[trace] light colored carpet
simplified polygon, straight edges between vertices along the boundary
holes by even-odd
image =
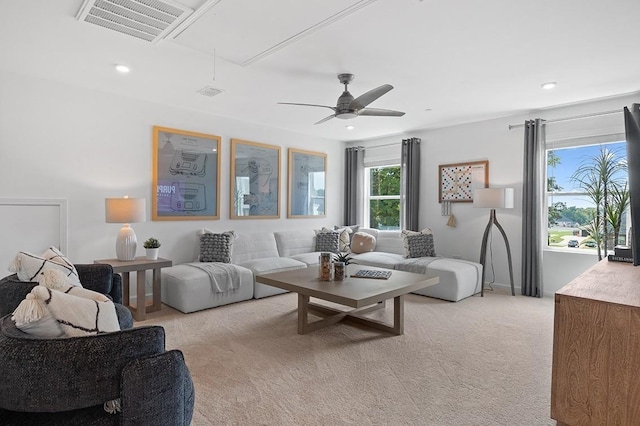
[[[496,290],[455,303],[409,294],[405,301],[405,335],[396,336],[342,323],[301,336],[297,334],[296,294],[288,294],[244,302],[185,315],[166,306],[147,320],[135,325],[156,324],[166,328],[167,347],[182,349],[195,384],[196,398],[193,425],[549,425],[556,425],[549,417],[553,324],[553,300],[509,295]],[[368,316],[392,321],[393,303],[388,303],[384,312],[374,312]]]

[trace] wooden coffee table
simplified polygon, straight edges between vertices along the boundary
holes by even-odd
[[[303,269],[260,275],[256,275],[256,281],[289,291],[298,293],[298,334],[304,334],[346,320],[398,335],[404,333],[404,295],[416,290],[439,283],[439,277],[394,270],[388,279],[355,278],[350,276],[343,281],[319,281],[317,267],[313,266]],[[377,320],[361,316],[361,314],[386,307],[386,300],[394,298],[394,317],[393,324],[389,325]],[[354,308],[353,310],[345,311],[310,302],[311,297]],[[309,324],[308,318],[309,309],[329,316]],[[347,265],[347,275],[352,274],[362,269],[382,269],[359,265]]]

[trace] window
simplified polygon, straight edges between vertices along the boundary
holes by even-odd
[[[400,183],[401,169],[400,165],[392,165],[388,166],[370,167],[365,168],[365,187],[368,189],[365,193],[365,211],[364,226],[377,229],[394,230],[400,230]]]
[[[547,185],[546,189],[548,234],[547,243],[549,247],[577,251],[602,253],[602,258],[617,245],[625,245],[629,219],[629,194],[627,184],[626,155],[626,145],[624,141],[608,143],[584,144],[584,139],[582,144],[562,145],[558,148],[549,142],[546,154],[547,164]]]

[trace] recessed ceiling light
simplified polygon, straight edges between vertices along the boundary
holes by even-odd
[[[345,126],[347,130],[353,130],[355,127],[352,125],[349,125]]]
[[[555,82],[545,82],[547,83],[543,83],[541,86],[543,89],[548,90],[552,89],[558,84]]]
[[[116,70],[121,73],[126,73],[130,72],[130,68],[124,65],[119,64],[115,66]]]

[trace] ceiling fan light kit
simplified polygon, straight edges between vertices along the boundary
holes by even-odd
[[[374,108],[366,108],[369,104],[388,92],[393,89],[393,86],[386,84],[373,89],[356,98],[353,97],[348,90],[348,84],[352,82],[354,78],[353,74],[344,73],[338,75],[338,79],[345,87],[344,91],[338,99],[336,107],[332,107],[324,105],[297,103],[280,102],[279,104],[320,107],[331,109],[334,113],[313,124],[320,124],[333,118],[350,119],[360,116],[392,116],[397,117],[402,116],[406,113],[398,111]]]

